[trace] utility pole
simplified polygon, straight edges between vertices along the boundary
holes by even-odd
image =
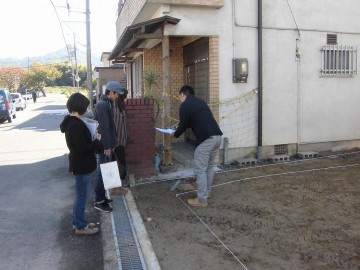
[[[92,89],[92,74],[91,55],[91,50],[90,31],[90,13],[89,0],[86,0],[86,29],[87,49],[87,86],[90,103],[90,109],[93,110],[93,106]]]
[[[74,36],[74,52],[75,68],[75,75],[73,72],[73,77],[76,82],[76,92],[79,92],[79,83],[80,79],[78,75],[78,71],[77,54],[76,44],[75,37],[75,33]]]

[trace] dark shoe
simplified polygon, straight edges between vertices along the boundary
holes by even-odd
[[[104,202],[108,204],[113,202],[113,199],[110,199],[105,197],[105,198]]]
[[[206,202],[201,202],[197,199],[199,198],[196,198],[192,199],[188,199],[187,201],[189,205],[197,207],[204,207],[208,206],[208,203]]]
[[[75,234],[79,236],[88,235],[93,235],[98,233],[99,229],[97,228],[91,228],[87,226],[88,227],[86,227],[82,229],[77,229],[75,230]]]
[[[112,211],[112,209],[108,203],[103,202],[99,203],[95,202],[94,204],[94,208],[100,211],[105,212],[107,213]]]

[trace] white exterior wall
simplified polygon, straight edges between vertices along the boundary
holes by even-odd
[[[360,14],[360,2],[348,0],[344,1],[328,1],[324,0],[316,1],[289,1],[291,7],[300,32],[300,40],[299,47],[301,55],[299,66],[299,73],[297,73],[297,62],[295,58],[297,31],[288,29],[295,28],[295,23],[286,1],[282,0],[268,2],[264,5],[263,16],[263,26],[270,29],[264,29],[263,53],[264,57],[263,103],[264,107],[263,122],[263,145],[270,145],[300,142],[300,144],[342,141],[360,139],[360,133],[356,116],[360,114],[360,108],[358,104],[360,100],[360,75],[356,75],[352,78],[326,78],[320,76],[321,62],[321,49],[326,43],[327,34],[337,34],[338,44],[360,46],[360,23],[357,19]]]
[[[321,62],[321,49],[326,43],[326,34],[338,34],[338,44],[360,46],[360,1],[347,0],[339,1],[317,0],[288,1],[284,0],[263,1],[263,145],[319,143],[360,139],[360,131],[357,118],[360,114],[360,74],[350,78],[325,78],[320,76]],[[220,101],[224,101],[249,92],[258,86],[258,73],[257,0],[226,0],[223,7],[219,9],[189,6],[161,5],[147,7],[149,17],[145,19],[143,11],[133,22],[147,20],[165,15],[181,19],[177,25],[166,25],[165,34],[172,36],[219,36],[219,79]],[[249,75],[247,83],[232,83],[232,58],[247,58],[249,62]],[[256,122],[246,145],[236,145],[243,147],[256,146],[257,138]],[[296,61],[296,40],[299,36],[288,3],[291,7],[300,32],[299,50],[301,54],[300,61]],[[220,120],[220,125],[225,137],[229,135],[231,127]],[[137,11],[145,1],[137,0]],[[256,99],[253,111],[257,122]],[[234,18],[232,11],[235,7]],[[233,140],[230,134],[229,141]]]

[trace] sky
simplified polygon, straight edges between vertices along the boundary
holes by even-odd
[[[45,54],[54,52],[58,50],[66,47],[65,43],[74,47],[74,35],[76,47],[86,52],[86,0],[0,0],[0,58],[21,58],[41,56]],[[102,52],[110,51],[114,48],[116,40],[116,30],[117,8],[118,0],[89,0],[90,6],[90,40],[91,52],[100,56]],[[68,12],[67,3],[70,5],[70,12]],[[57,13],[55,11],[54,6],[55,6]]]

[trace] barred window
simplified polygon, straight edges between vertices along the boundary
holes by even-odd
[[[322,62],[321,75],[325,76],[338,77],[343,76],[347,77],[351,77],[357,74],[357,47],[353,46],[343,45],[327,45],[322,47]]]

